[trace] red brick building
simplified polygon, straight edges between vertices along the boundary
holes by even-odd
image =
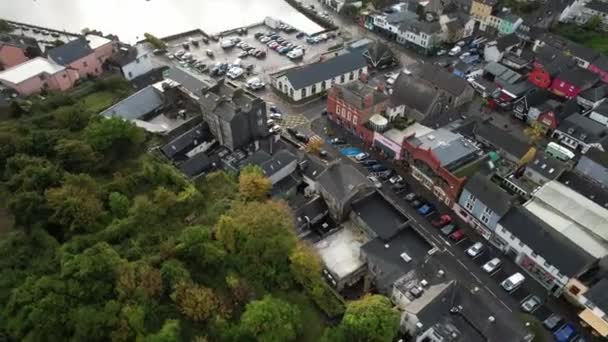
[[[328,115],[329,119],[348,130],[362,139],[368,144],[372,144],[374,132],[367,124],[369,120],[373,115],[385,112],[389,101],[389,97],[379,90],[361,81],[357,80],[347,84],[339,85],[335,84],[328,92],[327,107]]]

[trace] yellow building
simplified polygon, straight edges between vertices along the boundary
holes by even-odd
[[[497,2],[496,0],[473,0],[470,14],[475,20],[480,22],[485,23],[487,18],[492,14],[493,8]]]
[[[585,327],[589,327],[594,335],[603,337],[604,338],[608,337],[608,302],[605,295],[608,291],[608,278],[604,278],[589,287],[573,277],[566,286],[567,290],[564,293],[564,297],[572,303],[582,309],[579,313],[580,324]]]

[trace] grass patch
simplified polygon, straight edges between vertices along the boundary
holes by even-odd
[[[604,32],[600,32],[592,30],[572,24],[559,24],[553,31],[553,32],[566,38],[581,44],[603,54],[608,54],[608,35]]]
[[[99,112],[105,109],[111,105],[117,100],[116,95],[108,91],[99,91],[101,92],[96,92],[88,95],[84,97],[81,101],[84,106],[89,110],[93,112]]]
[[[301,317],[301,321],[303,325],[302,335],[297,340],[301,342],[314,342],[319,341],[327,325],[323,315],[317,308],[312,300],[308,298],[305,294],[294,291],[292,291],[285,293],[277,293],[275,296],[297,306],[300,310]]]

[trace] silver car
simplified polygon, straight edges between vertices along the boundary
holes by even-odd
[[[529,295],[520,305],[521,310],[527,313],[531,313],[535,311],[542,303],[542,301],[538,296],[534,295]]]
[[[469,247],[466,251],[466,252],[469,256],[474,258],[475,257],[479,256],[482,252],[484,247],[482,243],[480,242],[476,242],[476,243]]]
[[[494,258],[489,261],[485,263],[482,267],[483,270],[487,273],[492,273],[499,269],[501,267],[502,263],[502,261],[498,258]]]

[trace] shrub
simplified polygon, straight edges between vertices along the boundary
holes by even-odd
[[[154,48],[159,49],[165,49],[167,48],[167,44],[163,41],[160,39],[149,33],[145,33],[144,36],[146,39]]]

